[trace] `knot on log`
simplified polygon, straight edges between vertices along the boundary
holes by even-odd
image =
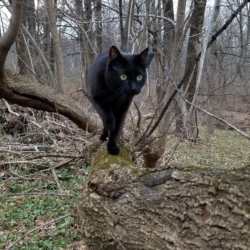
[[[120,165],[112,163],[107,171],[107,169],[92,173],[91,179],[88,182],[89,193],[90,192],[94,192],[102,196],[106,196],[112,198],[116,198],[126,192],[126,187],[128,187],[132,182],[131,171],[133,171],[133,169],[132,168],[122,167]]]

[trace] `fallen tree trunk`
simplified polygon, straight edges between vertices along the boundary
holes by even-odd
[[[3,98],[12,104],[17,104],[24,107],[28,107],[36,109],[45,111],[58,113],[63,115],[71,120],[82,129],[92,132],[99,128],[98,127],[97,124],[93,121],[84,113],[83,108],[78,102],[66,94],[60,93],[55,93],[54,89],[48,86],[36,83],[34,83],[29,79],[24,76],[17,74],[15,74],[8,70],[5,70],[5,77],[0,79],[0,98]]]
[[[250,179],[250,171],[248,167],[235,170],[208,169],[193,167],[173,167],[163,170],[157,170],[143,169],[130,162],[128,153],[123,148],[121,156],[108,156],[105,150],[98,152],[93,161],[91,172],[88,178],[82,199],[77,209],[76,220],[80,231],[85,238],[89,250],[110,250],[121,249],[134,250],[203,249],[249,249],[250,243],[250,197],[249,193]]]

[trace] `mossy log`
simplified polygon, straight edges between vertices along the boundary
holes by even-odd
[[[105,150],[97,153],[94,158],[92,169],[87,181],[83,196],[77,209],[76,220],[80,231],[85,238],[89,250],[114,250],[118,249],[137,250],[149,250],[188,249],[192,250],[199,249],[249,249],[250,245],[250,171],[248,167],[236,170],[204,169],[196,167],[170,167],[166,169],[141,169],[130,161],[128,152],[122,148],[122,154],[118,156],[111,156],[106,154]]]

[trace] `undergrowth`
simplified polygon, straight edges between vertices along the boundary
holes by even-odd
[[[215,129],[213,136],[207,136],[205,128],[201,127],[199,129],[200,132],[198,142],[195,143],[186,141],[181,142],[178,147],[173,157],[172,162],[187,166],[193,166],[217,168],[226,168],[230,169],[235,168],[240,168],[250,164],[250,141],[238,133],[232,130]],[[175,139],[169,139],[166,146],[167,150],[173,145]]]
[[[71,123],[67,125],[49,120],[43,121],[42,132],[40,127],[33,127],[23,133],[8,135],[0,132],[0,249],[28,250],[45,249],[51,250],[64,249],[84,249],[84,239],[79,234],[75,226],[73,214],[78,202],[78,198],[82,196],[83,188],[89,169],[81,155],[86,136]],[[187,166],[226,168],[231,169],[249,165],[250,159],[250,141],[234,131],[216,129],[213,136],[207,136],[204,128],[200,127],[199,139],[196,143],[185,141],[181,142],[174,155],[171,162]],[[169,150],[175,142],[176,138],[171,137],[167,142],[166,149]],[[39,150],[32,151],[33,145],[39,145]],[[22,151],[26,146],[30,147],[31,152]],[[67,159],[73,159],[72,161],[64,163]],[[74,133],[68,134],[68,130]]]
[[[1,184],[1,191],[3,195],[0,199],[0,249],[8,248],[17,240],[32,229],[39,228],[28,234],[10,249],[33,249],[71,249],[72,243],[77,242],[81,240],[74,225],[74,219],[72,215],[84,184],[86,171],[89,169],[85,166],[81,166],[77,169],[73,166],[70,168],[62,168],[55,171],[59,179],[62,191],[58,193],[58,188],[50,172],[40,173],[42,172],[32,173],[27,170],[21,170],[16,167],[12,167],[12,172],[15,172],[21,178],[13,178],[7,177],[7,173],[1,172],[2,183]],[[47,225],[43,226],[46,222],[52,222]],[[63,192],[64,195],[59,195]]]
[[[9,115],[1,116],[6,119],[0,123],[0,249],[27,250],[40,250],[75,249],[80,250],[84,244],[84,240],[79,234],[75,225],[73,215],[80,196],[81,198],[83,188],[89,169],[84,158],[82,156],[85,140],[85,132],[81,130],[70,121],[61,121],[56,119],[51,115],[40,112],[34,116],[28,116],[26,108],[25,110],[28,123],[23,125],[18,122],[19,117]],[[13,106],[16,112],[20,113],[19,106]]]

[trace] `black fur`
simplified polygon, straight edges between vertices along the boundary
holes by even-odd
[[[87,89],[92,103],[102,120],[103,124],[103,132],[100,138],[103,141],[108,138],[107,151],[111,154],[115,155],[119,154],[120,150],[117,145],[120,136],[123,128],[127,112],[134,96],[135,95],[139,94],[146,81],[147,77],[146,69],[149,65],[154,57],[154,53],[148,53],[148,49],[145,49],[144,51],[137,55],[120,52],[115,46],[112,46],[109,52],[99,55],[92,64],[88,72],[86,84],[87,84]]]

